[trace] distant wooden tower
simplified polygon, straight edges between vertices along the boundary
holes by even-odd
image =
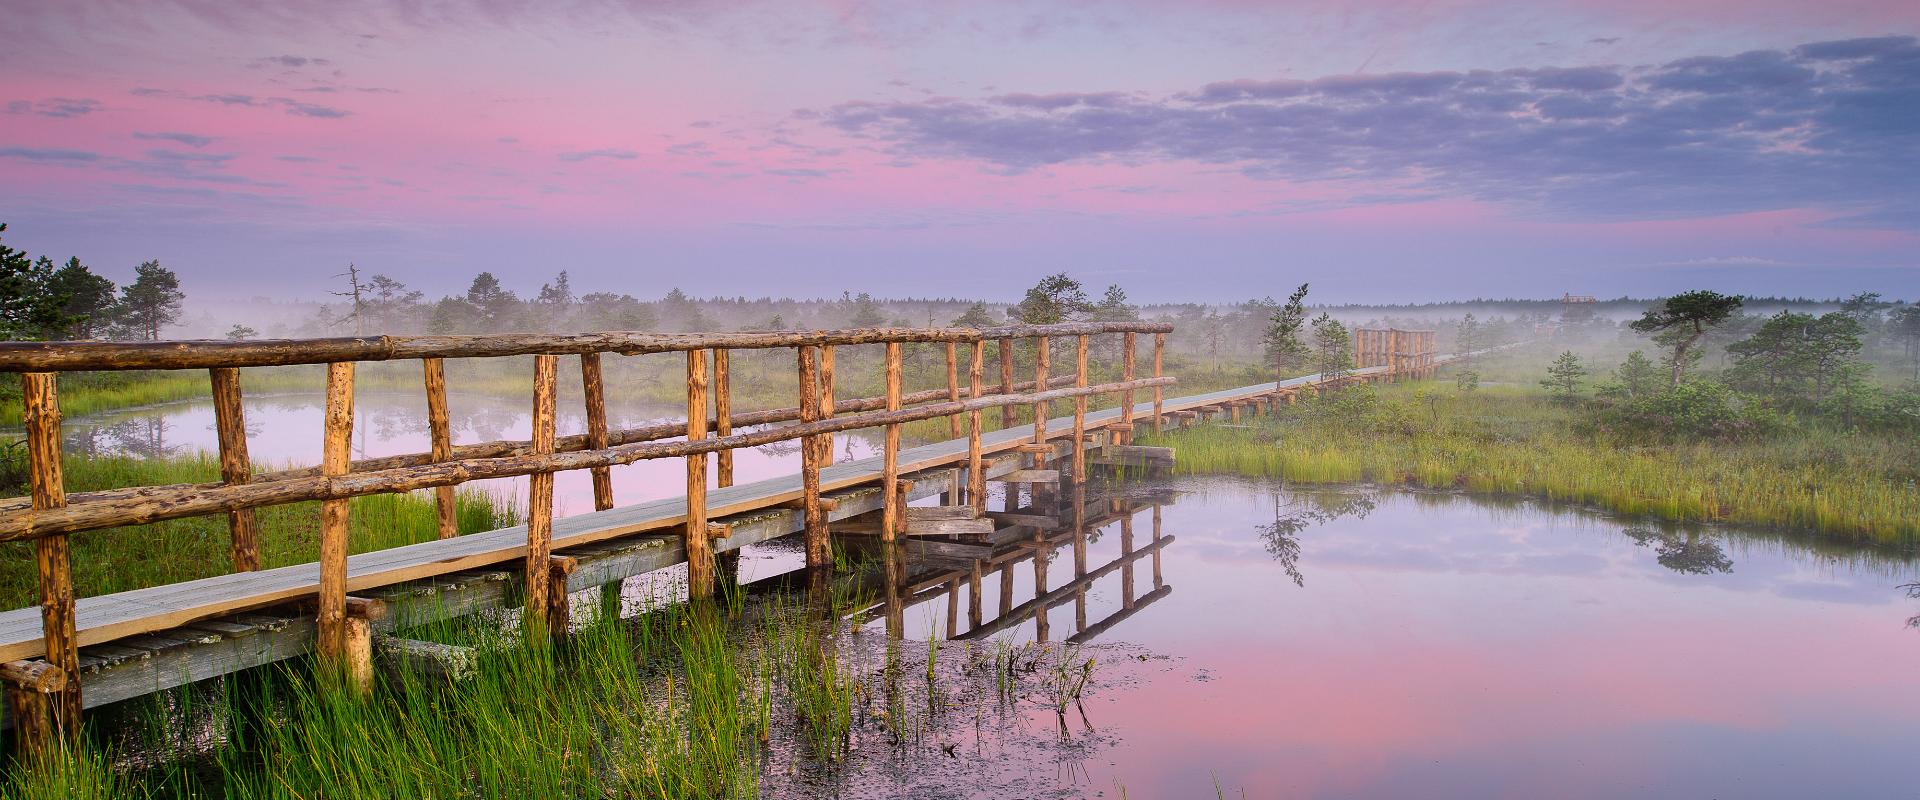
[[[1563,308],[1561,318],[1562,324],[1580,323],[1591,319],[1595,313],[1596,300],[1595,296],[1579,295],[1570,294],[1563,294]]]

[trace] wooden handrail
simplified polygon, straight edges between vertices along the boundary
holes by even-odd
[[[48,372],[253,367],[431,358],[485,358],[530,355],[571,355],[608,352],[630,355],[712,349],[755,349],[888,343],[969,342],[990,339],[1130,332],[1171,332],[1170,323],[1105,322],[988,328],[875,328],[814,331],[737,332],[672,334],[620,331],[573,334],[498,334],[492,335],[347,337],[245,341],[197,340],[152,342],[70,341],[48,342],[0,342],[0,372]]]
[[[138,496],[49,508],[16,510],[0,515],[0,541],[12,541],[225,512],[238,509],[408,491],[479,480],[621,465],[647,459],[693,456],[731,448],[753,447],[820,434],[911,422],[1008,404],[1036,404],[1082,396],[1171,385],[1177,381],[1171,376],[1015,395],[995,395],[891,411],[865,412],[807,423],[760,429],[724,437],[684,441],[640,442],[612,446],[606,449],[463,459],[437,463],[337,475],[308,476],[242,484],[207,486],[199,483],[147,488]]]

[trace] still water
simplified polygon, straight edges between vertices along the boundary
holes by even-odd
[[[1444,494],[1294,488],[1224,477],[1117,486],[1088,505],[1084,520],[998,548],[975,586],[967,561],[913,563],[895,597],[859,619],[861,647],[885,649],[889,629],[904,636],[908,675],[938,638],[942,669],[965,671],[1002,648],[1042,639],[1091,669],[1083,699],[1064,715],[1034,695],[1004,707],[962,702],[906,748],[879,748],[828,774],[776,756],[762,775],[766,796],[926,797],[1341,798],[1919,798],[1920,632],[1907,623],[1920,609],[1900,586],[1920,580],[1911,555],[1719,528],[1660,529],[1581,511]],[[206,403],[183,403],[69,422],[74,452],[174,453],[212,449],[212,412]],[[250,448],[260,464],[313,464],[319,454],[317,397],[249,397]],[[427,450],[424,416],[415,395],[360,395],[356,457]],[[528,420],[520,404],[483,396],[452,396],[457,442],[525,437]],[[619,503],[680,494],[684,474],[677,460],[615,469]],[[748,551],[742,578],[770,575],[797,565],[794,543],[777,541]],[[789,473],[798,465],[790,447],[741,454],[740,482]],[[559,475],[561,514],[592,509],[585,473]],[[615,427],[671,417],[672,408],[614,407]],[[869,456],[865,440],[841,436],[840,458]],[[584,430],[578,414],[561,417],[561,434]]]
[[[72,418],[63,427],[68,454],[122,454],[152,457],[218,453],[211,400],[193,400]],[[243,400],[250,457],[258,470],[314,465],[320,462],[324,399],[318,392],[249,395]],[[355,397],[354,459],[431,451],[424,399],[418,392],[361,391]],[[489,394],[449,392],[448,402],[451,432],[455,445],[530,438],[530,400]],[[615,502],[620,505],[685,494],[685,467],[680,459],[649,460],[612,468]],[[735,481],[739,484],[798,472],[800,459],[794,443],[779,443],[735,452]],[[617,392],[608,397],[608,424],[613,430],[684,418],[685,408],[621,401]],[[593,510],[591,476],[584,470],[556,474],[555,511],[561,516]],[[836,434],[836,460],[862,459],[879,451],[860,435]],[[561,404],[555,421],[558,436],[583,434],[586,430],[585,414],[577,404]],[[474,482],[468,486],[525,502],[525,477]],[[719,477],[709,468],[710,483]]]
[[[854,796],[1053,797],[1227,797],[1617,798],[1911,798],[1919,796],[1920,633],[1907,622],[1920,608],[1898,585],[1920,580],[1911,558],[1717,530],[1659,530],[1587,513],[1458,496],[1355,489],[1294,491],[1268,483],[1209,477],[1129,489],[1141,508],[1088,529],[1080,554],[1069,535],[1011,570],[1016,605],[1034,597],[1034,586],[1076,587],[1075,577],[1171,538],[1152,555],[1087,582],[1049,610],[995,636],[1001,639],[1071,641],[1097,663],[1084,703],[1058,728],[1054,711],[1033,700],[1024,721],[981,736],[964,724],[944,734],[957,748],[832,783]],[[909,639],[970,631],[966,580],[953,594],[909,607],[899,624]],[[988,625],[1000,608],[999,573],[989,568],[980,582]]]

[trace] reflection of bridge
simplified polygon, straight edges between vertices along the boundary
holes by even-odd
[[[1032,524],[1012,525],[967,546],[971,553],[951,547],[914,554],[916,540],[905,542],[906,558],[894,562],[881,553],[873,575],[861,576],[881,586],[880,600],[852,613],[856,621],[884,616],[890,636],[903,636],[905,610],[944,596],[947,604],[943,637],[950,639],[983,639],[1018,628],[1031,619],[1036,641],[1048,641],[1051,635],[1049,611],[1070,601],[1076,605],[1071,644],[1089,641],[1172,591],[1162,576],[1162,551],[1175,540],[1161,531],[1161,507],[1171,497],[1098,496],[1088,500],[1088,486],[1082,485],[1057,495],[1041,491],[1028,498],[1029,507],[1009,510],[1035,521],[1057,518],[1059,526],[1045,529]],[[1087,592],[1095,582],[1119,572],[1120,611],[1090,625],[1087,620]],[[1098,530],[1117,523],[1121,554],[1108,562],[1090,569],[1087,561],[1089,538]],[[1071,549],[1071,581],[1050,588],[1050,572],[1058,551]],[[1032,596],[1016,605],[1015,568],[1029,562],[1033,581]],[[1144,595],[1135,595],[1135,569],[1141,559],[1150,559],[1152,588]],[[1137,547],[1134,530],[1137,516],[1150,510],[1150,541]],[[993,618],[985,618],[983,582],[993,580],[999,604]],[[964,589],[967,609],[964,628],[959,613]],[[1009,507],[1019,501],[1016,492],[1008,492]]]
[[[1092,465],[1162,465],[1172,453],[1130,444],[1136,417],[1158,429],[1222,413],[1234,419],[1325,385],[1390,377],[1386,368],[1363,369],[1331,381],[1308,378],[1167,399],[1162,371],[1165,324],[1103,323],[990,329],[912,329],[671,335],[631,333],[365,338],[267,342],[115,343],[0,343],[0,370],[22,372],[32,497],[0,501],[0,540],[36,542],[41,607],[0,613],[0,674],[28,743],[76,730],[82,709],[315,652],[325,665],[357,688],[372,681],[375,635],[489,608],[524,606],[531,624],[565,632],[570,593],[685,563],[691,595],[707,596],[742,546],[804,532],[808,564],[817,573],[831,566],[830,533],[909,539],[921,556],[961,553],[1018,525],[1053,527],[1032,510],[991,512],[985,508],[988,481],[1033,494],[1070,493]],[[212,382],[223,482],[66,493],[55,387],[59,371],[207,368]],[[76,600],[66,541],[70,534],[206,515],[224,515],[232,537],[232,574]],[[240,384],[241,368],[326,363],[327,401],[321,467],[258,473],[247,458]],[[453,444],[447,423],[445,358],[532,357],[533,429],[530,440]],[[433,452],[350,460],[355,362],[419,360]],[[689,412],[685,421],[608,429],[600,354],[684,354]],[[347,556],[352,497],[427,489],[438,495],[442,539]],[[746,412],[732,411],[730,350],[795,349],[797,406]],[[320,562],[259,570],[255,509],[315,500],[320,503]],[[527,525],[455,536],[452,487],[469,480],[528,475]],[[610,467],[653,458],[685,459],[686,495],[613,508]],[[885,396],[848,400],[834,397],[835,350],[865,345],[884,349]],[[801,474],[733,486],[731,450],[789,441],[801,446]],[[579,356],[589,433],[556,437],[554,421],[560,355]],[[593,472],[596,512],[553,519],[552,473],[580,468]],[[905,391],[902,346],[944,347],[945,387]],[[875,427],[887,431],[881,457],[832,464],[833,433]],[[1118,380],[1093,385],[1087,357],[1091,336],[1122,337]],[[913,448],[899,446],[902,424],[944,418],[954,439]],[[1151,377],[1136,377],[1135,338],[1153,333]],[[1074,342],[1071,375],[1050,374],[1053,352],[1066,339]],[[1037,597],[1030,611],[1041,622],[1063,595],[1056,588]],[[1013,364],[1023,344],[1034,379],[1016,383]],[[999,359],[998,385],[985,383],[984,363],[989,344]],[[1088,398],[1118,394],[1119,407],[1089,412]],[[1015,408],[1033,409],[1032,428],[1013,428]],[[987,432],[982,412],[1002,408],[1001,429]],[[907,503],[942,493],[948,504],[928,509]],[[396,659],[412,652],[405,641],[381,640]],[[1050,403],[1073,402],[1072,416],[1050,418]],[[148,535],[135,528],[105,535]]]

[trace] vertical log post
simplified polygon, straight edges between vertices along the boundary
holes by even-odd
[[[900,437],[900,424],[886,425],[883,454],[883,501],[882,540],[890,544],[894,541],[901,527],[903,514],[901,500],[898,490],[898,453]],[[899,342],[886,342],[885,347],[885,398],[887,411],[901,410],[902,405],[901,385],[902,379],[901,346]]]
[[[974,559],[970,568],[969,577],[968,624],[970,629],[979,627],[982,622],[982,609],[981,586],[983,574],[982,570],[983,560]]]
[[[1013,392],[1014,380],[1013,382],[1014,369],[1011,339],[1002,338],[997,340],[997,347],[1000,377],[1000,394],[1009,394]],[[1001,405],[1002,428],[1011,428],[1015,421],[1015,412],[1012,405]]]
[[[604,393],[604,381],[600,353],[584,353],[579,355],[586,416],[588,444],[589,449],[605,449],[610,445]],[[613,508],[614,503],[610,467],[599,467],[590,469],[596,511],[604,511]]]
[[[248,453],[239,372],[237,368],[220,367],[209,370],[222,477],[227,485],[240,485],[250,483],[252,470]],[[228,512],[230,536],[230,562],[235,573],[259,570],[258,527],[254,509],[237,509]]]
[[[526,580],[524,627],[530,634],[539,634],[550,609],[550,566],[553,512],[554,474],[548,470],[528,475],[529,495],[526,528],[525,576]],[[548,354],[535,355],[530,450],[534,456],[551,454],[554,450],[557,378],[557,356]]]
[[[953,342],[947,342],[945,347],[946,363],[947,396],[948,402],[958,402],[960,398],[958,378],[957,343]],[[962,433],[961,426],[961,418],[958,413],[949,417],[950,429],[950,438],[959,438]]]
[[[689,598],[711,598],[715,585],[713,552],[707,525],[706,491],[707,487],[707,456],[703,453],[686,456],[686,519],[682,539],[687,562],[688,590]],[[702,349],[687,350],[687,441],[695,441],[706,438],[708,414],[708,393],[707,355]]]
[[[816,435],[801,445],[802,460],[803,516],[805,527],[806,563],[809,568],[823,568],[831,564],[830,542],[826,516],[820,505],[820,464],[824,457],[831,454],[823,452],[821,436]],[[822,400],[818,378],[819,347],[802,345],[798,349],[798,378],[800,398],[800,422],[804,424],[820,420]]]
[[[1074,398],[1072,465],[1073,480],[1077,484],[1083,482],[1086,476],[1085,443],[1086,433],[1085,418],[1087,407],[1087,396],[1081,395]],[[1088,387],[1088,335],[1078,335],[1076,339],[1076,356],[1075,387],[1080,388]]]
[[[54,533],[34,540],[46,661],[62,673],[56,687],[38,698],[24,697],[21,690],[12,693],[45,708],[48,725],[39,742],[31,741],[32,736],[20,736],[21,745],[28,750],[53,743],[56,737],[77,742],[81,723],[81,691],[76,626],[75,598],[68,536]],[[31,503],[35,510],[57,509],[67,505],[61,450],[61,425],[55,373],[22,373],[23,415],[28,450]]]
[[[820,419],[831,419],[836,414],[835,386],[835,348],[829,344],[820,348],[819,368],[820,404]],[[820,462],[823,467],[830,466],[834,463],[834,436],[830,433],[819,436]]]
[[[731,435],[730,350],[716,348],[713,352],[713,387],[715,411],[715,438],[723,438]],[[731,449],[716,452],[716,486],[722,488],[731,487],[733,483],[734,454]]]
[[[1134,403],[1132,389],[1122,391],[1119,412],[1119,430],[1121,444],[1131,444],[1133,440],[1132,431],[1132,419]],[[1135,378],[1136,334],[1131,331],[1123,333],[1122,352],[1122,381],[1130,382]]]
[[[428,419],[433,459],[438,462],[452,459],[452,444],[443,358],[431,357],[422,359],[425,388],[428,406]],[[435,488],[439,539],[452,538],[458,534],[456,495],[454,486],[443,486]]]
[[[985,476],[982,460],[982,413],[979,408],[969,413],[968,476],[968,497],[976,516],[984,518],[986,510]],[[969,383],[970,397],[975,398],[982,396],[983,388],[983,362],[985,341],[974,341],[969,371]]]
[[[318,591],[317,632],[317,652],[329,669],[338,670],[344,667],[348,649],[346,615],[346,565],[349,542],[349,521],[350,499],[323,500],[320,539],[320,583]],[[351,362],[328,363],[323,442],[322,474],[330,478],[346,475],[350,465],[350,441],[353,428],[355,363]]]
[[[1156,378],[1162,377],[1163,371],[1163,360],[1166,338],[1164,333],[1154,333],[1153,345],[1152,376]],[[1156,385],[1153,389],[1153,429],[1156,435],[1161,432],[1163,423],[1163,387]]]
[[[1036,351],[1035,392],[1045,391],[1049,384],[1050,348],[1049,337],[1039,335],[1036,339],[1037,346]],[[1047,421],[1047,401],[1041,401],[1034,404],[1033,444],[1039,445],[1047,443],[1046,429]],[[1045,459],[1038,454],[1034,454],[1034,468],[1045,468]]]

